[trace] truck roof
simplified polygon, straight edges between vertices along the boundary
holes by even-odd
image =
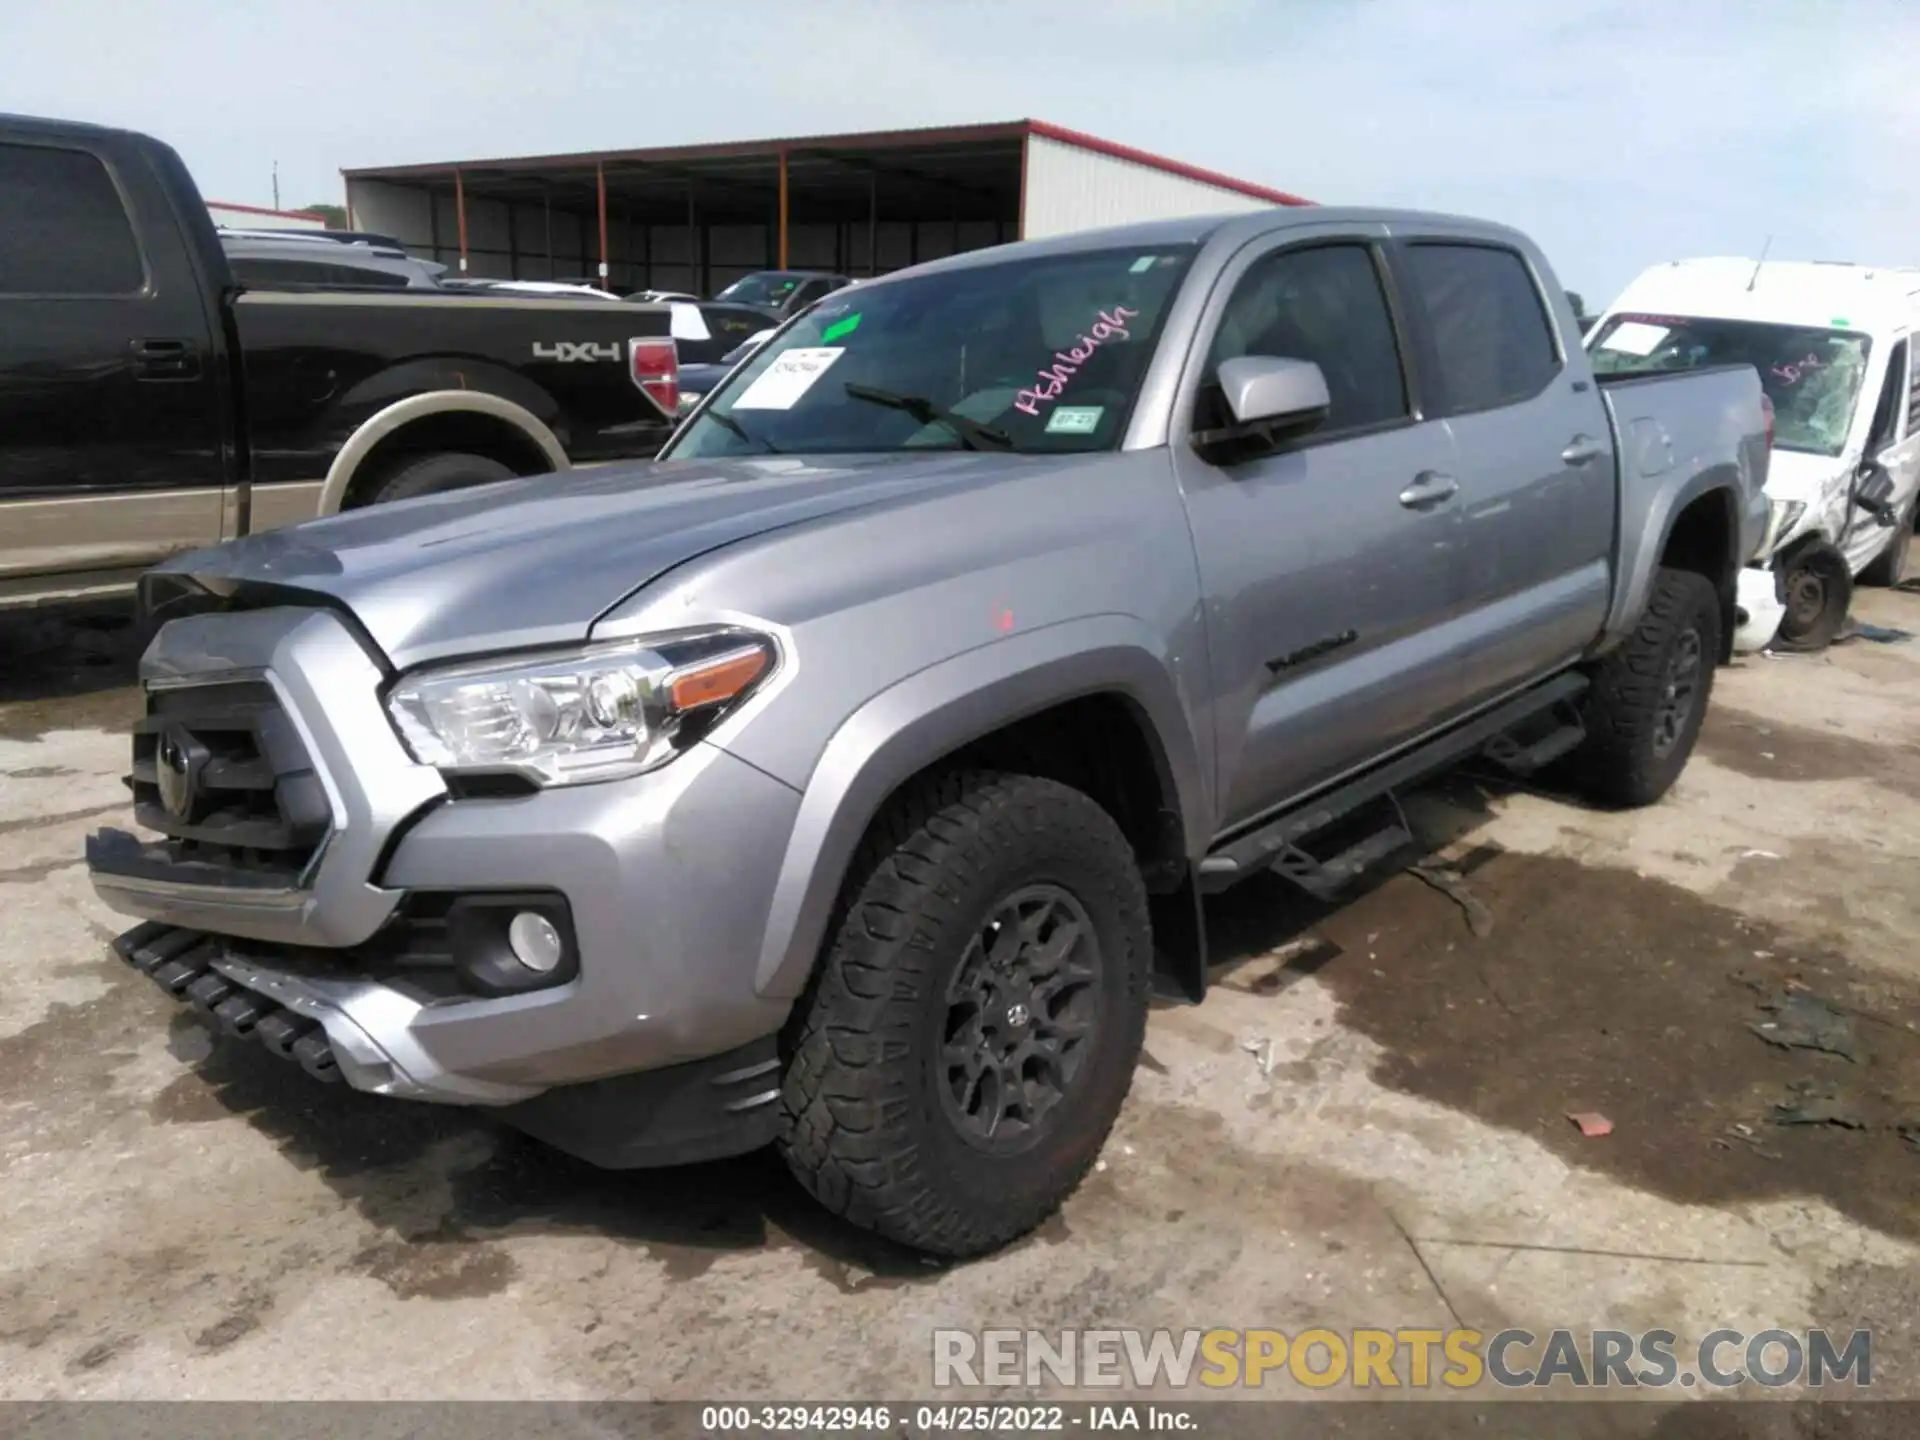
[[[1307,207],[1274,207],[1253,212],[1206,214],[1142,222],[990,247],[936,260],[913,267],[915,273],[999,263],[1016,255],[1063,254],[1097,249],[1219,242],[1232,245],[1281,230],[1335,225],[1376,225],[1405,229],[1439,229],[1449,234],[1501,241],[1531,251],[1534,245],[1522,232],[1489,221],[1444,213],[1373,207],[1315,206]]]
[[[1761,261],[1745,257],[1708,257],[1675,261],[1646,270],[1632,282],[1608,310],[1679,314],[1880,333],[1909,329],[1920,314],[1920,267],[1887,267],[1844,262]]]
[[[79,136],[132,138],[143,140],[148,138],[126,129],[81,122],[62,120],[0,112],[0,126],[15,134],[43,134],[49,136]]]

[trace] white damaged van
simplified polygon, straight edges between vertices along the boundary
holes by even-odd
[[[1773,454],[1766,487],[1773,509],[1767,537],[1742,578],[1736,649],[1818,649],[1831,641],[1845,620],[1854,583],[1890,585],[1903,579],[1912,545],[1920,480],[1920,367],[1913,358],[1920,307],[1920,267],[1892,268],[1840,263],[1713,258],[1672,262],[1651,268],[1632,282],[1592,329],[1587,344],[1596,373],[1604,375],[1752,364],[1774,409]]]

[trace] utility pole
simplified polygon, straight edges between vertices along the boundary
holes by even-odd
[[[274,210],[279,210],[281,206],[277,164],[277,158],[272,163],[272,202]]]

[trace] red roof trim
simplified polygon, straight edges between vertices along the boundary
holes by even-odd
[[[249,214],[272,216],[283,218],[302,218],[324,223],[325,217],[315,212],[279,210],[238,203],[209,199],[204,202],[209,207]]]
[[[1316,203],[1296,195],[1237,179],[1226,175],[1038,120],[1030,119],[1025,122],[1030,134],[1152,168],[1198,182],[1286,206],[1308,206]]]

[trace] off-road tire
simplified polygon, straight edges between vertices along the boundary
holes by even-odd
[[[1710,580],[1694,572],[1663,568],[1657,571],[1650,601],[1630,636],[1600,662],[1581,706],[1587,737],[1568,758],[1565,772],[1576,788],[1596,801],[1612,806],[1637,807],[1653,804],[1672,786],[1687,762],[1705,716],[1722,642],[1722,618],[1718,594]],[[1669,735],[1662,733],[1675,666],[1689,648],[1695,656],[1689,707]]]
[[[1898,518],[1888,545],[1857,577],[1857,584],[1878,587],[1896,587],[1907,577],[1916,524],[1920,524],[1920,496],[1916,496],[1903,515]]]
[[[992,1251],[1037,1227],[1076,1188],[1095,1161],[1127,1094],[1143,1038],[1151,980],[1151,940],[1146,893],[1130,845],[1108,813],[1083,793],[1050,780],[1014,774],[955,771],[919,784],[879,816],[851,866],[833,939],[783,1039],[785,1060],[778,1147],[801,1184],[823,1205],[851,1222],[923,1252],[959,1258]],[[1082,907],[1097,943],[1098,986],[1088,992],[1094,1026],[1079,1068],[1018,1154],[988,1153],[967,1137],[942,1092],[949,992],[971,945],[1004,897],[1035,885],[1058,886]]]
[[[381,479],[375,487],[368,503],[379,504],[474,486],[511,478],[515,474],[507,465],[489,457],[461,452],[436,452],[404,462]]]

